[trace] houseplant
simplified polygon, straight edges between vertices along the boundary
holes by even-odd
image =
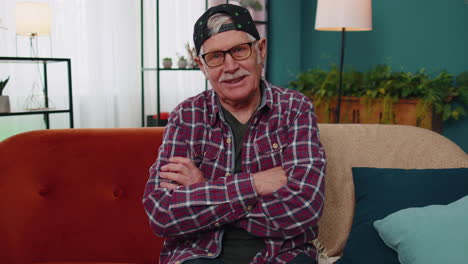
[[[9,96],[3,95],[3,92],[9,80],[9,76],[8,78],[2,81],[0,81],[0,112],[10,112],[10,105]]]
[[[255,11],[260,11],[264,8],[259,0],[240,0],[239,2],[241,6],[245,7],[249,7],[251,8]]]
[[[189,68],[198,68],[198,64],[196,63],[195,59],[197,56],[196,52],[195,47],[193,47],[188,43],[186,43],[185,46],[186,50],[189,55],[189,57],[188,64]]]
[[[184,56],[180,56],[178,62],[178,68],[183,69],[185,69],[187,67],[188,63]]]
[[[468,72],[461,73],[457,78],[446,72],[442,72],[434,77],[429,76],[424,68],[414,73],[408,72],[393,72],[388,65],[378,65],[365,72],[359,72],[352,68],[344,72],[343,79],[342,115],[344,122],[398,124],[410,124],[428,128],[434,128],[436,122],[440,122],[451,118],[456,119],[467,114],[465,109],[468,105]],[[314,69],[300,73],[295,80],[291,81],[290,85],[311,98],[316,106],[320,122],[332,122],[334,109],[337,97],[338,69],[333,65],[330,70]],[[407,116],[413,112],[415,118]],[[460,102],[455,106],[452,102]]]
[[[162,61],[163,67],[167,69],[172,67],[172,59],[170,57],[167,57],[163,58],[163,63]]]

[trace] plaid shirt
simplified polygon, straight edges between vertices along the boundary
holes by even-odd
[[[254,257],[250,263],[286,263],[302,252],[316,258],[316,249],[308,242],[316,238],[318,234],[317,222],[321,214],[324,202],[324,180],[326,160],[324,150],[319,140],[319,135],[312,103],[303,95],[295,91],[273,86],[263,80],[262,102],[253,117],[244,138],[242,157],[242,172],[234,174],[234,148],[232,132],[224,118],[219,104],[219,100],[213,90],[206,91],[181,103],[170,115],[157,161],[150,169],[150,177],[146,186],[143,201],[152,229],[158,236],[167,238],[160,256],[160,263],[181,263],[186,260],[203,257],[214,258],[219,255],[222,247],[223,225],[230,224],[246,230],[252,234],[264,238],[265,248]],[[179,156],[190,158],[204,174],[208,182],[179,187],[174,192],[158,186],[163,179],[159,178],[160,167],[168,163],[168,157]],[[281,165],[288,177],[287,185],[269,195],[259,196],[254,189],[252,174],[273,168]]]

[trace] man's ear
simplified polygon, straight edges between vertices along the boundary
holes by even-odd
[[[265,38],[263,38],[258,41],[258,45],[262,62],[264,65],[267,52],[267,43]]]
[[[200,56],[195,57],[194,59],[197,64],[199,68],[203,73],[208,80],[208,76],[206,72],[205,73],[205,69]]]

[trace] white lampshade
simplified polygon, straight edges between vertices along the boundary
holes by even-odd
[[[18,2],[16,5],[16,34],[23,36],[29,36],[33,34],[40,36],[46,36],[50,34],[51,14],[50,9],[48,3],[30,2]]]
[[[315,30],[332,31],[341,31],[343,27],[347,31],[368,31],[372,30],[372,4],[371,0],[318,0],[317,6],[315,26]]]

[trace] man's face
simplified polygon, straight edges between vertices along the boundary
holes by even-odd
[[[266,41],[262,39],[256,42],[259,47],[260,56],[258,56],[255,46],[251,46],[252,52],[248,58],[241,60],[236,60],[228,53],[226,53],[224,63],[215,67],[204,66],[201,61],[201,56],[197,61],[200,68],[210,82],[214,90],[222,102],[230,104],[236,104],[240,103],[244,104],[253,99],[260,94],[259,84],[262,71],[262,64],[264,60],[266,52]],[[204,54],[215,51],[225,51],[230,49],[237,45],[250,42],[247,33],[235,30],[230,30],[215,35],[206,40],[202,46]]]

